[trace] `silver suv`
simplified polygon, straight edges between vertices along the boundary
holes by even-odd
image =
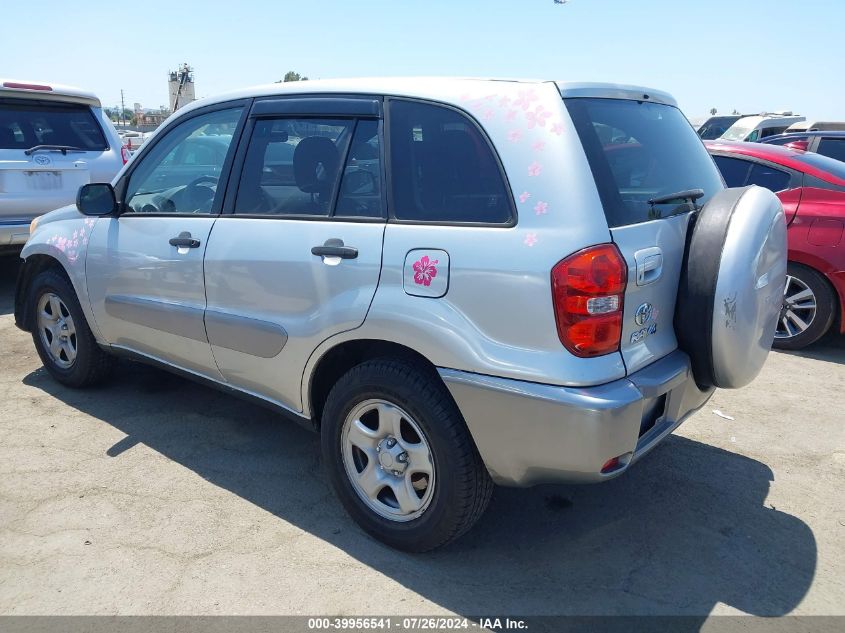
[[[29,226],[33,218],[74,201],[79,188],[83,183],[108,181],[113,178],[128,160],[129,155],[111,122],[103,112],[99,99],[92,93],[68,86],[0,79],[0,248],[23,245],[29,236]]]
[[[14,312],[18,326],[30,332],[46,369],[63,384],[81,388],[107,376],[115,354],[143,360],[258,399],[321,433],[323,460],[339,499],[364,530],[394,547],[415,552],[435,548],[465,533],[485,510],[493,485],[604,481],[621,474],[707,401],[715,387],[740,388],[757,375],[773,340],[785,276],[786,233],[782,206],[770,191],[755,187],[726,190],[713,162],[672,98],[663,92],[618,85],[410,78],[277,84],[196,102],[170,119],[112,182],[82,186],[76,205],[43,216],[24,250]]]

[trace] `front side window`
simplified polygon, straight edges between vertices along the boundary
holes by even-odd
[[[755,163],[752,167],[746,184],[764,187],[774,192],[782,191],[789,188],[790,174],[763,164]]]
[[[243,108],[238,107],[209,113],[191,118],[172,129],[145,155],[130,176],[125,197],[125,203],[128,213],[166,213],[173,214],[196,213],[210,213],[218,194],[218,181]]]
[[[276,118],[257,120],[249,143],[235,205],[236,214],[329,216],[341,174],[341,165],[346,156],[355,126],[355,120],[311,118]]]
[[[475,125],[459,112],[441,106],[393,99],[390,103],[390,162],[393,196],[393,213],[397,219],[416,221],[505,224],[512,220],[512,200],[497,161],[486,139]]]
[[[827,156],[840,161],[845,161],[845,139],[839,138],[822,138],[819,143],[817,152],[822,155]]]

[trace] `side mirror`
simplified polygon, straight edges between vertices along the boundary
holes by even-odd
[[[83,214],[89,216],[105,216],[114,213],[117,208],[116,196],[112,185],[108,183],[90,183],[81,186],[77,194],[76,205],[79,211]]]
[[[371,195],[375,193],[377,189],[375,176],[371,172],[362,169],[354,171],[350,171],[343,175],[343,193],[347,195]]]

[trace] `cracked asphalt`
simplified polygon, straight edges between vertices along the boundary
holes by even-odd
[[[845,406],[845,341],[833,336],[800,354],[773,353],[757,381],[741,391],[719,391],[707,406],[626,475],[607,484],[496,490],[486,515],[471,533],[448,548],[422,556],[397,553],[368,538],[351,522],[333,496],[319,461],[318,437],[268,411],[151,368],[123,361],[106,387],[78,392],[58,386],[41,367],[29,336],[14,327],[12,312],[15,258],[0,258],[0,614],[459,614],[463,615],[620,614],[725,614],[845,614]]]

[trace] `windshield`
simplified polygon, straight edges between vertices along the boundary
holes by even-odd
[[[40,145],[68,146],[85,150],[94,150],[103,151],[109,149],[101,128],[95,119],[90,107],[76,104],[52,104],[23,100],[0,100],[0,149],[20,149],[24,150]]]
[[[734,124],[725,131],[721,136],[722,139],[729,140],[742,141],[756,128],[745,125],[740,125]]]
[[[712,117],[705,122],[698,130],[698,135],[704,140],[712,140],[720,138],[740,117],[738,116],[723,116],[719,117]]]
[[[587,156],[602,202],[610,228],[643,222],[690,210],[689,204],[674,197],[663,203],[649,201],[671,194],[701,188],[705,193],[696,203],[703,206],[723,185],[719,172],[696,133],[678,109],[667,105],[629,100],[593,98],[568,98],[565,102]]]

